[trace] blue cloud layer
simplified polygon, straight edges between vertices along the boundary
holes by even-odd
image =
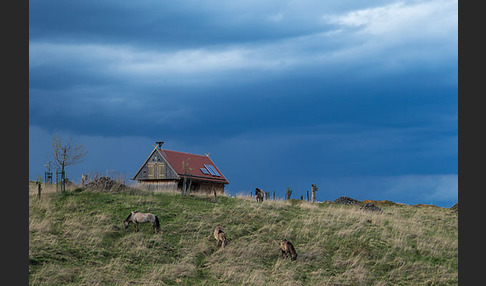
[[[254,184],[290,183],[290,175],[294,184],[307,184],[315,178],[350,178],[399,176],[440,178],[457,174],[457,1],[369,1],[356,1],[324,3],[320,1],[268,1],[262,3],[251,1],[204,1],[195,6],[192,2],[139,1],[135,3],[114,1],[91,1],[73,2],[57,1],[29,2],[29,124],[32,128],[30,143],[38,141],[35,137],[62,133],[100,144],[119,138],[145,138],[133,140],[133,149],[145,148],[135,143],[159,140],[173,143],[173,149],[190,152],[214,152],[230,180],[232,191],[243,190]],[[41,171],[48,143],[46,138],[44,148],[32,148],[30,158],[30,178]],[[139,167],[127,162],[118,164],[117,168],[128,172]],[[437,191],[428,184],[426,188],[430,198],[438,198]],[[83,167],[88,168],[104,164],[101,159]],[[104,147],[92,145],[93,150]],[[417,183],[419,189],[426,185]]]

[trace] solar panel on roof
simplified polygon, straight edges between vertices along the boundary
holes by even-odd
[[[212,174],[210,175],[216,176],[216,174],[211,167],[213,166],[205,164],[204,165],[208,171]]]
[[[206,168],[200,168],[200,169],[202,172],[203,173],[207,175],[211,175],[210,174]]]
[[[209,166],[212,170],[214,172],[215,176],[218,176],[219,178],[220,175],[213,165],[209,165]]]

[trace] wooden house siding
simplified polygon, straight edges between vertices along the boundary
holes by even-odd
[[[159,153],[157,149],[155,149],[148,158],[141,168],[137,173],[133,179],[141,181],[144,180],[158,180],[162,179],[173,180],[179,179],[179,176],[177,174],[168,163],[163,156]]]
[[[154,180],[147,180],[143,181],[139,181],[138,183],[138,187],[146,190],[153,191],[178,191],[178,181],[176,180],[168,180],[162,181],[158,180],[152,181]]]

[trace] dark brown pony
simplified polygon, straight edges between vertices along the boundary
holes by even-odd
[[[214,236],[217,241],[217,247],[223,246],[222,247],[224,248],[226,244],[226,239],[225,234],[222,228],[218,226],[218,227],[215,228],[214,232]]]
[[[294,247],[292,243],[285,239],[282,239],[280,242],[280,248],[283,259],[284,258],[288,257],[288,254],[290,254],[291,258],[291,260],[296,260],[297,256],[297,254]]]
[[[255,197],[257,202],[263,202],[264,196],[264,191],[259,188],[255,188]]]

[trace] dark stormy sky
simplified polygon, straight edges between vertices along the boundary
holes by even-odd
[[[229,194],[247,193],[256,187],[282,195],[288,185],[294,189],[292,198],[298,198],[315,183],[319,188],[317,198],[321,201],[347,196],[357,199],[389,200],[410,204],[422,203],[451,207],[458,199],[458,2],[446,0],[428,1],[163,1],[29,1],[29,178],[33,180],[43,175],[45,162],[50,159],[52,136],[58,135],[84,145],[88,154],[83,162],[67,168],[67,176],[78,183],[82,173],[116,173],[130,179],[152,150],[155,141],[165,141],[164,148],[198,154],[208,153],[230,182],[226,189]]]

